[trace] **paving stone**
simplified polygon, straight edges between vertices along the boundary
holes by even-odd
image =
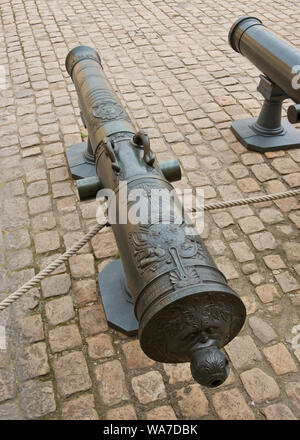
[[[48,193],[48,184],[46,180],[41,180],[43,181],[37,181],[29,184],[27,188],[27,193],[29,197],[36,197],[44,195]]]
[[[67,402],[63,403],[62,408],[62,420],[99,420],[98,415],[95,409],[95,405],[94,398],[92,394],[84,394]]]
[[[239,278],[239,275],[234,266],[231,262],[227,257],[219,257],[215,259],[215,262],[220,271],[224,274],[227,280],[229,280]]]
[[[99,334],[97,335],[86,338],[86,341],[88,345],[88,355],[93,359],[97,359],[106,358],[114,356],[115,352],[112,343],[111,336],[106,334]]]
[[[70,296],[65,296],[60,298],[59,298],[46,303],[45,306],[45,311],[47,319],[50,325],[57,325],[63,323],[72,319],[75,315],[72,300]]]
[[[8,348],[4,349],[1,349],[0,352],[0,368],[8,367],[10,358]]]
[[[252,274],[258,270],[256,269],[258,269],[256,264],[254,263],[247,263],[242,266],[242,270],[244,274]]]
[[[96,217],[97,210],[99,206],[99,203],[96,201],[91,201],[93,202],[89,202],[81,204],[80,209],[81,207],[82,217],[85,219],[95,219]]]
[[[0,372],[0,402],[3,402],[14,397],[16,393],[15,384],[15,380],[12,372],[8,369],[1,369]]]
[[[8,199],[13,197],[16,196],[24,194],[25,191],[23,183],[21,180],[15,180],[17,181],[13,181],[6,184],[4,188],[4,197]]]
[[[225,346],[225,350],[229,357],[233,365],[237,369],[243,369],[254,366],[257,362],[262,360],[262,357],[252,338],[248,335],[244,336],[238,336]]]
[[[233,243],[230,243],[230,246],[236,258],[239,262],[243,262],[250,261],[254,259],[255,259],[254,255],[247,244],[243,242],[237,242]]]
[[[274,208],[265,208],[261,210],[259,214],[260,217],[263,221],[264,222],[268,224],[275,224],[280,222],[284,220],[284,218],[280,211]]]
[[[259,232],[261,233],[256,233],[249,236],[249,237],[253,244],[255,248],[259,251],[268,250],[272,250],[276,248],[277,247],[277,243],[273,235],[269,232]]]
[[[264,164],[261,164],[257,165],[253,165],[251,168],[252,171],[258,180],[262,182],[276,178],[276,175],[268,165]]]
[[[258,232],[264,229],[265,229],[263,223],[257,217],[253,216],[249,217],[246,217],[239,220],[238,222],[242,230],[245,234],[250,234],[254,232]]]
[[[148,367],[153,365],[155,362],[151,359],[143,352],[141,348],[138,340],[134,341],[131,341],[122,345],[122,349],[124,353],[126,360],[127,367],[130,369],[135,369]]]
[[[131,383],[132,381],[132,386],[135,394],[138,399],[142,404],[146,404],[154,401],[162,399],[166,397],[166,393],[165,388],[162,377],[160,373],[156,371],[152,371],[142,375],[133,377]]]
[[[269,324],[262,319],[256,316],[251,316],[248,321],[251,328],[255,336],[261,340],[265,344],[274,340],[277,338],[276,332],[274,330]]]
[[[30,214],[33,215],[39,214],[44,212],[49,211],[53,208],[52,207],[50,196],[41,196],[33,199],[29,200],[28,205]]]
[[[40,297],[39,290],[35,288],[31,289],[14,303],[12,306],[13,313],[16,318],[23,317],[29,314],[31,314],[32,310],[39,304]],[[34,274],[34,272],[32,273],[31,271],[31,276],[24,278],[27,280],[25,282],[29,280]],[[16,290],[17,287],[13,287],[12,291]],[[23,281],[20,285],[24,285]]]
[[[56,198],[64,197],[66,196],[73,195],[73,190],[70,183],[68,182],[60,182],[58,183],[53,183],[52,187],[53,197]]]
[[[57,154],[57,155],[47,158],[46,162],[48,170],[49,169],[53,169],[53,168],[65,166],[66,162],[65,156],[61,154]],[[61,190],[62,189],[58,188],[56,190],[57,194],[60,194]]]
[[[113,360],[96,366],[94,370],[96,379],[98,384],[99,394],[102,400],[105,405],[112,406],[127,400],[129,399],[128,393],[125,381],[125,375],[120,362],[116,360]]]
[[[82,341],[77,325],[72,324],[70,325],[66,325],[55,328],[49,331],[49,341],[50,347],[53,353],[59,352],[70,349],[75,348],[82,345]]]
[[[73,231],[75,232],[71,232],[65,233],[63,239],[64,237],[65,248],[68,249],[72,247],[74,245],[80,240],[85,236],[83,235],[85,235],[83,231]],[[77,253],[79,254],[83,253],[87,253],[91,251],[89,243],[87,243],[87,244],[80,248]]]
[[[263,303],[267,303],[272,301],[277,298],[276,297],[280,298],[280,296],[276,287],[274,284],[263,284],[265,285],[258,286],[255,290],[258,296]]]
[[[215,214],[213,214],[213,218],[217,225],[221,228],[223,228],[229,226],[230,224],[234,224],[234,221],[230,214],[226,212],[219,212]]]
[[[273,378],[265,373],[259,368],[254,368],[252,369],[241,373],[240,377],[246,390],[251,398],[255,403],[259,403],[263,402],[277,398],[280,394],[280,390],[277,384]]]
[[[65,397],[80,391],[84,391],[90,389],[91,385],[92,385],[87,366],[86,361],[82,352],[71,352],[73,353],[66,354],[56,359],[54,359],[52,363],[55,376],[59,393]]]
[[[147,420],[177,420],[177,418],[172,407],[170,406],[165,405],[158,407],[154,408],[146,413],[146,416]]]
[[[285,175],[284,178],[290,187],[295,187],[299,186],[300,177],[300,173],[291,173],[293,174]]]
[[[226,246],[223,242],[222,240],[213,240],[210,242],[206,242],[206,246],[208,247],[211,254],[214,255],[224,255],[224,254],[226,251]]]
[[[287,292],[289,292],[300,288],[299,284],[295,278],[287,271],[285,272],[283,272],[277,275],[274,276],[285,294]]]
[[[62,295],[68,293],[69,290],[71,286],[71,280],[69,275],[65,273],[64,274],[60,274],[52,276],[49,276],[43,280],[41,282],[42,293],[44,298],[48,298],[52,296],[57,296]]]
[[[57,253],[59,254],[53,254],[44,256],[41,256],[39,263],[39,269],[42,270],[47,267],[47,266],[58,258],[61,254]],[[51,275],[56,275],[61,273],[65,273],[67,269],[65,263],[61,263],[55,270],[51,272]]]
[[[289,352],[282,342],[269,347],[263,348],[263,352],[265,356],[270,363],[276,374],[280,375],[288,373],[297,371],[297,367]]]
[[[62,213],[65,213],[74,211],[76,209],[75,198],[73,197],[64,197],[66,198],[58,199],[56,202],[57,209]]]
[[[95,274],[94,259],[92,254],[78,254],[80,255],[75,255],[70,258],[69,261],[72,278],[73,277],[75,278],[88,277]]]
[[[7,250],[14,250],[24,248],[30,246],[31,241],[29,233],[27,229],[19,229],[14,231],[8,232],[6,233],[4,239]]]
[[[118,249],[112,232],[107,232],[98,234],[92,238],[91,242],[96,259],[97,258],[103,258],[107,257],[114,256],[118,253]]]
[[[217,413],[221,420],[251,420],[256,419],[252,411],[247,404],[239,390],[235,388],[228,390],[219,392],[213,395],[212,400]]]
[[[193,172],[188,172],[187,175],[190,183],[194,186],[200,187],[211,183],[208,177],[202,173],[195,171]]]
[[[65,180],[69,178],[69,173],[67,168],[66,167],[63,167],[59,168],[55,168],[51,170],[50,171],[50,179],[52,183],[61,181]]]
[[[289,215],[289,219],[295,224],[297,228],[300,228],[300,212],[298,211],[296,212],[294,212]],[[292,207],[291,209],[293,209]]]
[[[205,395],[201,389],[198,384],[193,384],[186,387],[180,389],[176,392],[176,396],[179,400],[178,401],[178,405],[184,417],[190,419],[197,419],[207,415],[209,410],[208,405],[208,401]]]
[[[258,285],[265,281],[265,277],[260,273],[258,272],[254,272],[256,273],[252,273],[249,277],[251,283],[255,285]]]
[[[299,171],[299,166],[291,159],[287,157],[283,157],[285,158],[277,158],[272,161],[272,166],[281,174],[287,174],[297,172]]]
[[[53,386],[51,381],[44,381],[30,380],[20,385],[20,395],[21,407],[24,414],[25,418],[30,419],[38,418],[50,414],[56,410],[56,406]]]
[[[98,296],[95,280],[91,279],[84,279],[86,280],[82,280],[74,282],[72,292],[75,305],[84,305],[90,302],[94,302],[97,300]]]
[[[96,304],[79,309],[79,319],[80,325],[85,336],[91,336],[101,332],[106,331],[108,327],[103,308],[100,304]]]
[[[300,251],[300,243],[294,242],[284,242],[282,245],[283,248],[286,254],[289,261],[294,261],[298,262],[299,261]]]
[[[55,250],[59,248],[60,246],[60,239],[59,235],[56,231],[53,231],[49,232],[44,232],[37,234],[33,237],[35,245],[36,252],[39,253],[43,253]]]
[[[243,199],[242,194],[237,188],[235,185],[220,185],[218,189],[220,193],[222,198],[224,201],[229,200]]]
[[[281,255],[270,255],[263,257],[264,261],[268,268],[269,268],[272,270],[281,269],[286,267],[285,263],[283,261],[280,256]]]
[[[248,152],[250,153],[246,153],[241,156],[242,161],[244,164],[245,165],[252,165],[263,162],[263,158],[259,153],[253,152]]]
[[[31,219],[32,223],[33,230],[36,232],[53,229],[56,225],[56,221],[54,216],[52,212],[46,212],[48,213],[43,213],[36,216]]]
[[[294,264],[294,268],[297,274],[300,275],[300,264],[296,264],[295,266]]]
[[[17,319],[16,325],[18,333],[20,340],[24,343],[31,343],[38,342],[44,339],[44,332],[42,318],[40,314],[35,314],[35,315],[24,317]]]
[[[111,409],[107,411],[105,419],[108,420],[136,420],[137,418],[135,410],[133,406],[128,404],[117,408]]]
[[[66,215],[61,217],[59,221],[61,226],[64,230],[70,231],[74,231],[80,229],[81,227],[79,217],[77,213],[70,213]]]
[[[287,395],[289,398],[289,402],[291,402],[295,409],[300,409],[300,386],[299,382],[290,382],[285,386],[285,390]]]
[[[237,179],[245,177],[249,175],[249,172],[247,168],[243,165],[239,163],[232,165],[229,169],[233,176]]]
[[[3,201],[2,223],[3,227],[9,230],[14,229],[18,227],[24,227],[28,222],[28,215],[27,210],[26,203],[24,199],[20,197],[15,197],[12,199],[7,199]]]
[[[191,374],[190,368],[190,364],[188,363],[181,363],[177,364],[163,364],[166,375],[170,378],[168,379],[170,384],[174,384],[179,382],[183,382],[193,380]]]
[[[277,404],[273,404],[261,409],[261,410],[265,415],[268,420],[296,420],[296,418],[292,412],[286,405],[279,403]]]
[[[260,190],[260,187],[256,181],[252,178],[245,178],[237,181],[239,187],[242,191],[247,193],[250,192],[255,192]]]
[[[1,404],[0,405],[0,420],[19,420],[23,417],[20,416],[19,409],[16,403],[9,401],[9,402]]]
[[[30,249],[23,249],[21,250],[16,251],[8,253],[7,253],[6,257],[7,261],[7,265],[10,270],[15,270],[23,268],[29,266],[33,264],[33,255]]]
[[[200,163],[204,165],[204,167],[208,169],[209,170],[215,170],[220,168],[221,167],[220,163],[217,158],[216,158],[212,156],[211,157],[207,157],[202,159],[200,159]],[[197,165],[197,161],[195,159],[194,161]],[[193,156],[192,156],[190,157],[195,157]]]
[[[18,350],[17,359],[17,371],[20,381],[24,381],[28,379],[34,378],[38,376],[42,376],[50,372],[48,361],[48,358],[46,348],[46,344],[43,342],[39,342],[32,345],[22,348]]]
[[[216,173],[211,176],[216,186],[218,187],[218,185],[223,184],[227,184],[232,182],[233,180],[230,174],[225,170],[219,170],[218,173]]]

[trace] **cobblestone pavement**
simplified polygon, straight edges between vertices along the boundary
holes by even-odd
[[[1,0],[1,63],[6,69],[7,88],[1,92],[0,135],[0,195],[2,228],[0,258],[0,300],[4,298],[77,240],[95,223],[95,201],[79,203],[74,182],[69,177],[64,150],[81,139],[85,132],[80,120],[76,93],[63,64],[69,50],[79,44],[94,46],[101,55],[105,72],[139,128],[147,130],[152,140],[152,146],[159,160],[178,156],[185,176],[179,185],[204,187],[207,201],[225,200],[281,191],[299,186],[300,149],[262,154],[247,151],[235,138],[229,128],[232,120],[258,114],[262,103],[261,95],[256,91],[259,72],[244,58],[234,52],[228,45],[227,34],[233,21],[241,15],[257,15],[269,28],[299,48],[300,6],[298,1],[249,1],[93,0]],[[300,245],[296,242],[299,223],[299,199],[291,198],[207,213],[203,237],[220,269],[225,273],[231,286],[241,295],[247,308],[247,321],[242,331],[226,348],[233,370],[225,384],[213,390],[203,388],[194,382],[187,364],[161,364],[153,362],[141,352],[137,338],[129,338],[108,328],[98,293],[96,274],[110,260],[116,258],[117,249],[111,231],[100,233],[75,256],[10,308],[0,314],[0,329],[6,329],[7,350],[0,350],[0,419],[293,419],[300,417],[299,349],[296,344],[299,333],[299,264]]]

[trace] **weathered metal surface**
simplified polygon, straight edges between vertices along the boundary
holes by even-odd
[[[300,88],[295,86],[295,74],[299,73],[300,57],[300,51],[293,47],[270,32],[258,18],[245,16],[238,19],[232,26],[229,32],[229,43],[234,50],[249,59],[263,74],[257,89],[264,98],[264,103],[258,118],[250,118],[237,120],[232,125],[232,130],[236,136],[248,149],[263,152],[300,147],[300,134],[292,125],[281,119],[282,113],[282,102],[290,97],[296,104],[300,103]],[[292,106],[288,112],[289,121],[293,123],[298,122],[299,105]]]
[[[130,222],[123,224],[119,222],[119,197],[125,181],[129,192],[134,189],[142,190],[149,201],[152,189],[172,191],[173,187],[164,176],[151,150],[149,140],[145,133],[136,133],[134,126],[105,77],[98,54],[93,49],[82,46],[72,50],[67,57],[66,65],[77,90],[80,106],[88,132],[95,159],[97,173],[104,188],[112,189],[116,195],[117,221],[112,227],[119,250],[128,288],[134,304],[135,314],[139,324],[139,338],[142,349],[152,359],[162,362],[191,362],[191,370],[194,378],[203,385],[213,387],[222,383],[228,375],[229,369],[227,360],[219,349],[228,343],[240,330],[245,320],[245,306],[238,296],[227,284],[225,277],[217,268],[204,245],[198,236],[190,235],[185,223],[178,224],[174,223],[175,211],[171,211],[171,221],[168,225],[163,223],[158,212],[159,222],[152,222],[150,216],[144,224],[137,224]],[[128,213],[133,205],[128,199],[126,206],[122,208]]]

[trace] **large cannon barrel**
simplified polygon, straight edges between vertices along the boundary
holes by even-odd
[[[99,56],[92,48],[81,46],[71,50],[66,59],[66,68],[72,79],[78,95],[81,114],[88,131],[89,140],[95,157],[96,170],[102,186],[114,191],[116,199],[117,221],[111,224],[118,248],[126,279],[125,283],[134,304],[134,310],[139,326],[139,338],[141,347],[148,356],[156,361],[169,363],[190,362],[192,374],[196,381],[206,386],[213,387],[220,385],[226,378],[229,372],[228,361],[220,349],[230,341],[240,330],[245,320],[245,307],[238,295],[229,287],[224,276],[217,268],[204,245],[198,236],[189,234],[185,222],[163,222],[159,214],[156,223],[149,217],[146,222],[138,223],[128,221],[124,223],[119,220],[119,200],[122,188],[126,182],[129,194],[131,190],[141,190],[150,199],[152,189],[172,191],[173,187],[167,180],[151,150],[148,136],[142,132],[137,132],[133,123],[106,79]],[[124,209],[130,211],[132,203],[128,197]],[[174,219],[173,210],[169,218]]]
[[[264,74],[274,83],[278,86],[296,103],[300,103],[300,87],[294,88],[293,79],[300,68],[300,51],[278,37],[265,27],[258,18],[246,16],[238,19],[232,26],[229,32],[229,43],[234,50],[247,58]],[[295,66],[298,70],[294,70]]]

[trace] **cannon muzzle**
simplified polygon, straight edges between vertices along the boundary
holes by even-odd
[[[94,187],[98,185],[113,192],[116,202],[116,222],[110,222],[119,250],[120,258],[107,265],[99,275],[99,286],[108,323],[116,329],[131,334],[136,324],[141,347],[148,356],[157,361],[170,363],[191,362],[191,372],[196,381],[208,387],[219,386],[229,374],[228,361],[220,350],[225,345],[239,332],[245,320],[245,307],[238,295],[229,287],[224,276],[217,268],[199,236],[190,234],[185,221],[175,222],[175,207],[170,209],[170,222],[163,221],[161,211],[155,211],[156,222],[148,213],[145,222],[128,221],[134,205],[130,197],[120,203],[125,183],[129,194],[133,191],[141,191],[152,206],[152,190],[172,193],[173,188],[166,176],[172,181],[179,174],[176,162],[160,167],[152,151],[149,138],[146,133],[137,130],[106,78],[97,52],[89,47],[82,46],[74,49],[67,55],[66,66],[76,88],[83,121],[88,131],[89,145],[95,160],[95,167],[99,181],[89,183]],[[121,208],[129,216],[126,222],[120,221]],[[174,206],[180,206],[178,197]]]
[[[297,65],[300,70],[300,51],[295,48],[275,35],[263,25],[262,21],[257,18],[245,16],[238,19],[232,26],[229,32],[229,43],[234,50],[247,58],[265,75],[274,83],[278,86],[296,103],[300,103],[300,86],[296,90],[294,87],[295,68]]]

